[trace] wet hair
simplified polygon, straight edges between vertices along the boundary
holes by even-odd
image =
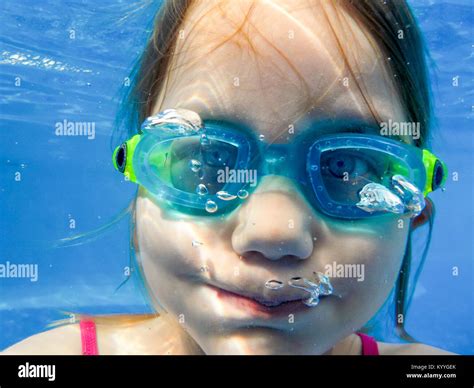
[[[389,1],[371,0],[335,0],[324,2],[326,6],[331,7],[338,16],[342,9],[348,13],[366,29],[384,57],[386,66],[392,76],[393,84],[409,120],[420,124],[420,135],[415,144],[421,148],[427,145],[432,118],[431,97],[426,60],[426,52],[422,36],[411,9],[404,0]],[[176,54],[176,44],[181,26],[189,10],[196,0],[173,0],[164,2],[155,18],[154,27],[143,52],[133,69],[130,77],[131,85],[125,89],[121,112],[117,117],[117,130],[111,140],[115,145],[137,133],[141,122],[152,113],[160,93],[166,84],[171,61]],[[404,256],[395,289],[395,328],[401,338],[413,342],[414,340],[405,330],[406,313],[411,297],[408,286],[412,259],[411,236],[410,232]],[[335,37],[349,71],[376,121],[379,122],[377,114],[367,96],[363,84],[357,80],[356,73],[350,66],[343,42],[343,37],[338,37],[333,29]],[[415,278],[415,282],[423,266],[429,244],[434,216],[434,206],[429,202],[428,211],[412,225],[410,230],[428,221],[429,227],[428,239]],[[333,24],[326,15],[330,27]],[[336,17],[338,23],[342,21]]]
[[[395,88],[410,121],[420,123],[420,136],[417,140],[416,146],[423,146],[427,143],[432,116],[431,95],[425,56],[427,54],[421,33],[411,10],[404,0],[387,1],[375,0],[330,0],[326,2],[339,15],[339,8],[343,9],[366,28],[384,56],[385,64],[392,74]],[[172,59],[177,54],[176,45],[181,27],[187,13],[196,0],[169,0],[164,2],[156,16],[152,33],[142,54],[137,61],[131,73],[131,85],[125,89],[122,108],[117,118],[117,128],[121,128],[114,134],[127,138],[137,133],[140,123],[152,113],[159,94],[166,85],[170,71],[169,66]],[[333,29],[334,34],[349,72],[355,80],[373,115],[377,115],[366,95],[363,85],[358,81],[348,61],[348,56],[341,37],[337,36]],[[326,14],[326,19],[331,27],[333,23]],[[337,18],[337,24],[342,23],[341,18]],[[243,23],[249,19],[247,15]],[[242,29],[240,25],[235,29]]]

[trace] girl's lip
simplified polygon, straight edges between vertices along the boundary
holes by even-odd
[[[218,298],[230,304],[255,313],[263,313],[268,316],[286,314],[306,309],[310,308],[302,303],[301,299],[283,302],[275,306],[270,306],[263,304],[256,300],[249,297],[226,290],[212,285],[207,285],[211,288],[215,290]]]

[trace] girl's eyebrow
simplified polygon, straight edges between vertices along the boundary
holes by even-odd
[[[242,120],[238,120],[234,118],[218,116],[214,116],[206,115],[207,116],[201,117],[204,124],[209,123],[219,124],[237,129],[244,132],[246,134],[252,136],[259,135],[255,128],[249,125]]]
[[[361,117],[340,117],[329,119],[322,119],[316,116],[309,115],[298,120],[293,124],[294,130],[291,136],[296,140],[302,138],[316,138],[320,136],[341,133],[358,133],[365,134],[380,135],[380,127],[373,119],[369,120]],[[250,125],[244,121],[233,117],[229,117],[209,115],[205,115],[202,119],[204,124],[210,122],[235,128],[249,135],[254,137],[259,135],[257,128]],[[288,134],[286,127],[285,131],[282,135]]]
[[[328,134],[338,132],[367,133],[371,133],[375,134],[380,132],[379,126],[373,121],[364,120],[359,118],[346,118],[328,119],[322,120],[318,118],[311,118],[307,119],[301,119],[293,124],[294,133],[300,133],[316,129]],[[205,115],[202,119],[204,123],[208,122],[219,123],[242,129],[250,133],[258,134],[257,129],[244,121],[229,117]]]
[[[303,118],[295,125],[300,126],[300,131],[304,132],[317,129],[318,135],[323,135],[335,133],[356,133],[373,134],[375,135],[380,134],[380,127],[373,119],[369,120],[364,118],[356,117],[337,117],[330,119],[322,119],[314,116],[310,116],[307,118]]]
[[[409,139],[402,133],[398,134],[388,134],[383,129],[383,124],[388,125],[388,123],[394,121],[390,118],[385,118],[384,121],[378,122],[372,117],[350,116],[342,116],[330,119],[322,119],[314,115],[308,115],[298,121],[299,132],[304,134],[301,136],[309,138],[339,133],[356,133],[372,135],[399,141],[406,144],[411,144]],[[310,132],[314,131],[314,135],[310,134]],[[295,134],[298,132],[295,128]]]
[[[310,141],[315,140],[321,136],[344,133],[361,134],[380,135],[380,128],[373,121],[369,121],[359,118],[355,118],[339,117],[331,119],[323,119],[315,117],[304,118],[295,125],[294,136],[294,141]]]

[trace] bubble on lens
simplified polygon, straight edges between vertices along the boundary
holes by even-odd
[[[360,201],[355,205],[359,208],[369,213],[382,212],[390,212],[396,214],[403,214],[405,209],[402,200],[388,188],[380,184],[372,182],[365,185],[359,193]]]
[[[373,182],[368,184],[363,187],[359,194],[360,200],[355,206],[369,213],[380,212],[388,212],[396,214],[406,214],[412,217],[419,215],[426,205],[423,193],[413,184],[401,175],[394,175],[391,179],[390,188]]]
[[[202,196],[208,194],[208,190],[205,184],[199,184],[196,188],[196,192],[197,194]]]
[[[195,247],[199,247],[203,245],[203,243],[197,240],[193,240],[192,242],[192,246]]]
[[[188,164],[190,169],[194,172],[198,172],[201,168],[201,162],[195,159],[191,159]]]
[[[268,289],[273,290],[278,290],[284,287],[284,283],[280,281],[276,280],[270,280],[265,283],[265,287]]]
[[[201,134],[200,138],[200,142],[201,146],[206,146],[210,144],[210,140],[209,139],[205,133]]]
[[[426,205],[423,193],[413,184],[407,180],[404,176],[400,175],[394,175],[392,178],[392,186],[397,193],[402,199],[405,206],[405,212],[410,213],[411,217],[415,217],[420,214]]]
[[[165,131],[182,134],[194,134],[201,130],[202,126],[202,121],[199,115],[193,111],[185,109],[167,109],[147,118],[143,123],[141,127],[141,132],[154,132],[158,127],[161,131]]]
[[[249,195],[248,191],[244,189],[240,189],[242,190],[239,190],[237,194],[238,198],[242,199],[246,199]]]
[[[227,201],[233,200],[237,198],[237,196],[229,193],[225,191],[218,191],[216,194],[218,198],[222,200]]]
[[[210,200],[208,200],[205,205],[205,210],[209,213],[214,213],[218,210],[218,206],[217,205],[214,201]]]

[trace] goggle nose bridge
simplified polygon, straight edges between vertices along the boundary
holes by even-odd
[[[287,145],[281,144],[274,144],[265,147],[262,152],[262,158],[263,164],[261,168],[261,175],[287,175],[288,163],[290,156],[290,152]]]

